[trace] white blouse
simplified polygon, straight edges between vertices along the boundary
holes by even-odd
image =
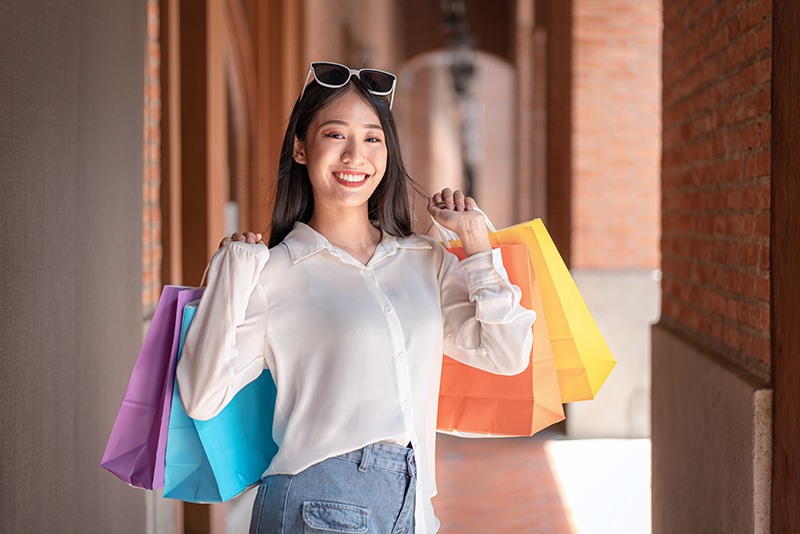
[[[431,499],[436,493],[434,466],[437,406],[443,353],[463,363],[495,373],[511,375],[523,372],[529,362],[535,313],[520,306],[520,289],[509,282],[499,251],[478,253],[460,262],[435,240],[419,234],[400,239],[385,234],[366,266],[304,223],[297,223],[282,243],[273,248],[234,241],[221,249],[211,261],[208,286],[189,331],[177,372],[184,408],[193,419],[206,420],[218,414],[237,392],[269,368],[278,390],[272,437],[280,448],[264,475],[297,473],[322,460],[381,441],[413,446],[417,463],[416,534],[437,532],[439,523],[433,513]]]

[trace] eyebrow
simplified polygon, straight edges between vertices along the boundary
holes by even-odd
[[[320,125],[320,129],[321,128],[327,125],[333,124],[345,126],[350,126],[346,121],[339,120],[335,120],[330,120]],[[382,126],[375,124],[364,124],[364,127],[368,129],[375,129],[382,130]]]

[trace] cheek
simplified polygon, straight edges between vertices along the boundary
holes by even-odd
[[[387,165],[388,155],[385,146],[382,145],[374,148],[371,152],[371,158],[373,164],[376,168],[384,171]]]

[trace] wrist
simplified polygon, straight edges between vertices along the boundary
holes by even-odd
[[[477,217],[465,220],[457,231],[460,237],[473,236],[479,236],[484,234],[488,235],[489,230],[483,217]]]
[[[481,221],[484,227],[482,231],[469,231],[459,232],[464,250],[467,256],[469,256],[483,252],[491,251],[491,242],[489,238],[488,230],[483,222]]]

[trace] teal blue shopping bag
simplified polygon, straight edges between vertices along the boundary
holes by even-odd
[[[270,372],[266,369],[258,378],[242,389],[218,415],[207,421],[194,420],[187,415],[182,405],[178,384],[175,380],[167,438],[164,497],[199,503],[224,502],[240,494],[248,488],[258,483],[279,448],[272,438],[273,417],[277,390]],[[194,317],[199,301],[193,301],[184,308],[178,358],[181,354],[186,334]]]

